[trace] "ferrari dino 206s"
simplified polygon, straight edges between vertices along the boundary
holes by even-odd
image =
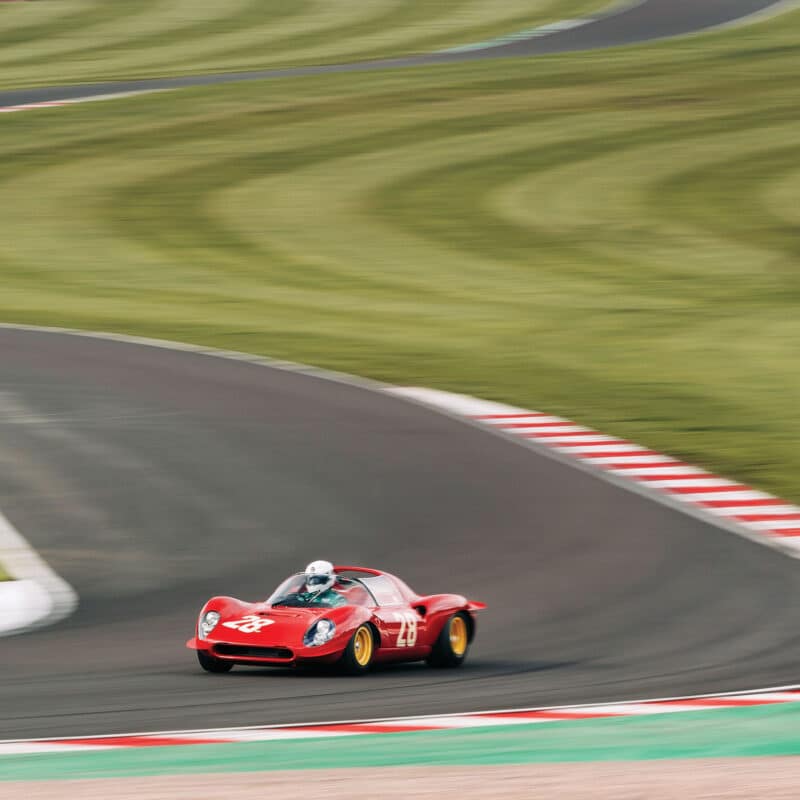
[[[399,578],[380,570],[348,566],[334,566],[329,562],[317,561],[285,580],[266,601],[250,603],[227,597],[214,597],[205,604],[199,616],[195,636],[187,642],[187,647],[196,650],[200,665],[209,672],[228,672],[234,665],[267,666],[291,666],[309,664],[334,664],[353,675],[366,672],[373,663],[424,661],[435,667],[457,667],[463,663],[475,632],[475,612],[485,608],[484,604],[454,594],[417,595]]]

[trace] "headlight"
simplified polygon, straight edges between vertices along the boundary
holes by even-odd
[[[329,641],[334,636],[335,630],[335,624],[330,620],[323,618],[314,623],[305,634],[303,641],[304,645],[311,647],[315,646],[319,646]]]
[[[216,626],[220,620],[220,616],[219,612],[213,611],[208,611],[201,617],[198,628],[199,637],[202,639],[206,639],[211,632]]]

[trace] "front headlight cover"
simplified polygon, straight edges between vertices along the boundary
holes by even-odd
[[[331,640],[335,633],[336,627],[332,620],[321,618],[312,624],[304,636],[303,641],[304,645],[310,647],[320,646]]]
[[[219,622],[221,616],[219,612],[211,610],[201,616],[198,626],[198,634],[200,639],[206,639]]]

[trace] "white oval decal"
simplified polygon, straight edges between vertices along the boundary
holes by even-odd
[[[273,620],[255,615],[247,615],[241,619],[225,622],[222,626],[238,630],[243,633],[256,633],[260,631],[265,627],[275,623]]]

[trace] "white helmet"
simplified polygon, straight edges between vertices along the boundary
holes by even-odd
[[[319,560],[311,562],[306,568],[305,573],[306,589],[310,592],[322,592],[332,587],[336,579],[334,572],[334,567],[332,563],[324,560]]]

